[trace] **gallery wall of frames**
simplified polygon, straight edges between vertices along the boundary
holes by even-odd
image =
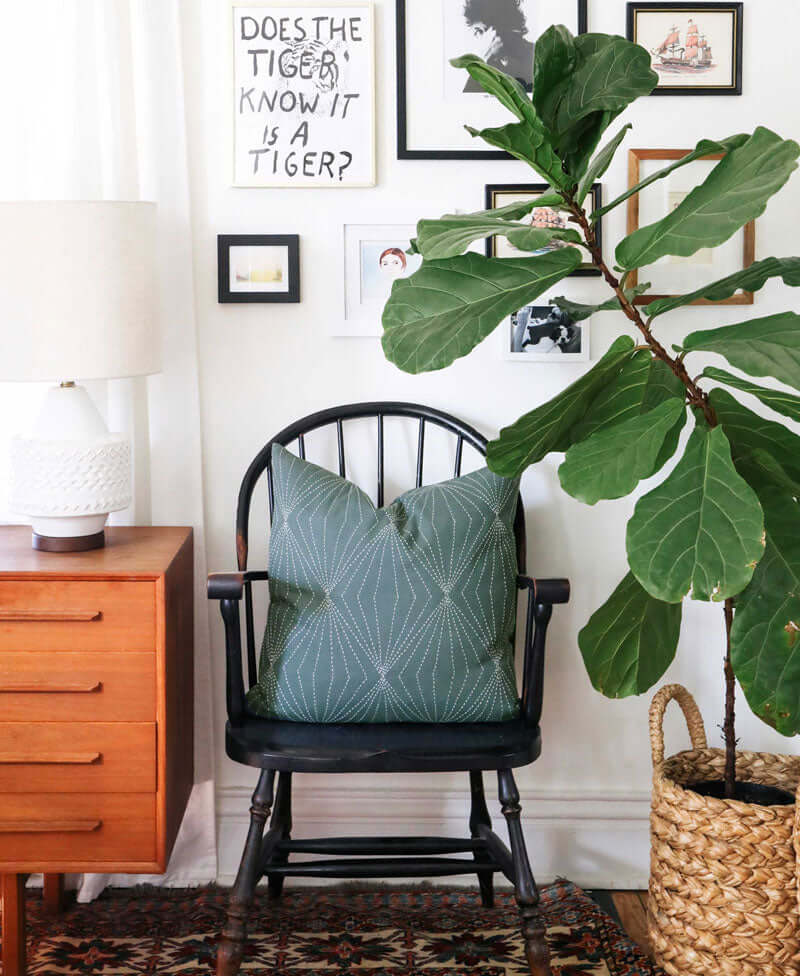
[[[381,310],[394,282],[417,272],[420,257],[408,251],[418,218],[479,211],[541,196],[544,188],[525,164],[493,151],[466,131],[508,122],[448,59],[472,51],[529,84],[533,41],[553,22],[581,31],[629,35],[648,49],[660,85],[618,120],[633,123],[616,158],[593,190],[592,209],[600,211],[635,183],[693,149],[700,139],[720,139],[765,125],[787,138],[800,138],[800,72],[795,71],[800,5],[782,0],[695,3],[610,0],[361,0],[243,3],[226,0],[192,0],[183,38],[189,119],[188,144],[192,185],[209,566],[224,570],[236,564],[231,527],[240,477],[267,438],[299,417],[342,403],[390,398],[426,404],[457,415],[490,436],[577,380],[627,326],[612,312],[573,322],[550,303],[558,295],[592,305],[608,297],[603,282],[585,266],[503,322],[477,348],[445,370],[411,376],[386,361],[381,345]],[[521,778],[534,855],[544,878],[562,872],[584,884],[640,885],[647,878],[647,700],[634,698],[609,704],[592,690],[580,659],[576,633],[607,595],[608,580],[624,576],[626,504],[585,506],[556,491],[553,465],[547,459],[524,474],[522,488],[529,524],[528,567],[538,575],[571,577],[574,598],[554,619],[547,669],[543,760]],[[646,271],[658,295],[683,294],[770,254],[797,254],[795,214],[800,212],[800,184],[792,181],[761,217],[724,246],[683,259],[665,259]],[[456,827],[463,814],[463,784],[455,779],[428,785],[391,776],[378,803],[370,803],[356,781],[310,779],[308,790],[324,789],[325,819],[336,818],[338,834],[360,833],[367,815],[391,836],[404,818]],[[672,210],[707,173],[714,160],[698,159],[602,216],[599,225],[607,261],[624,235]],[[785,301],[767,287],[754,296],[739,292],[722,305],[697,305],[663,316],[663,341],[669,345],[688,332],[785,311]],[[221,877],[234,873],[246,826],[240,815],[252,781],[225,759],[219,744]],[[667,678],[693,688],[705,713],[719,715],[718,682],[697,654],[679,652]],[[367,486],[374,484],[375,431],[347,429],[348,476]],[[393,434],[386,461],[387,495],[401,493],[417,444]],[[691,604],[687,627],[713,656],[722,656],[716,607]],[[784,752],[788,743],[744,713],[740,734],[754,750]],[[450,477],[452,458],[432,443],[426,451],[425,482]],[[312,437],[306,447],[311,461],[335,464],[335,445]],[[537,206],[527,219],[545,227],[564,219],[556,210]],[[478,242],[477,253],[513,257],[507,243]],[[266,559],[266,525],[252,523],[250,537]],[[223,715],[224,664],[217,660],[215,682]],[[297,816],[313,819],[317,799],[309,799]],[[667,729],[678,749],[683,744],[677,721]]]

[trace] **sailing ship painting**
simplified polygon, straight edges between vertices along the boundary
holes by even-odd
[[[679,25],[673,26],[664,41],[651,51],[653,58],[653,66],[657,71],[685,73],[704,72],[714,67],[711,47],[707,37],[693,19],[689,19],[688,25],[684,31]]]

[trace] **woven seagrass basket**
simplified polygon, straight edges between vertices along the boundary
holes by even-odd
[[[703,720],[693,697],[681,685],[668,685],[655,694],[650,710],[650,732],[654,769],[651,821],[651,862],[648,932],[657,963],[671,976],[800,976],[800,914],[798,910],[798,854],[795,830],[796,805],[766,807],[703,796],[684,787],[691,782],[724,779],[724,750],[708,748]],[[737,780],[776,786],[797,794],[800,777],[800,757],[737,752]],[[688,725],[692,749],[664,759],[663,715],[673,698],[680,705]]]

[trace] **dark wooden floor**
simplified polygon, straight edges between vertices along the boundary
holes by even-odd
[[[592,891],[592,895],[608,912],[613,908],[627,934],[650,956],[650,951],[647,938],[646,913],[646,906],[647,892],[641,891]]]

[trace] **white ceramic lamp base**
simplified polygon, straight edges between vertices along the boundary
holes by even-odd
[[[123,435],[109,433],[102,418],[83,387],[69,384],[51,388],[30,435],[13,438],[11,449],[11,509],[31,519],[34,548],[52,551],[75,551],[103,547],[104,527],[108,513],[126,508],[131,502],[131,476],[130,443]]]

